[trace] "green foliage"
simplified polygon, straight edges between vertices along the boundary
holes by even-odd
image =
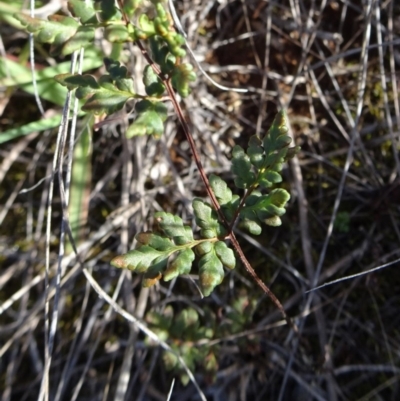
[[[257,302],[256,298],[251,298],[248,294],[243,293],[234,299],[231,306],[227,310],[224,321],[218,327],[217,336],[226,336],[234,334],[239,333],[244,330],[245,327],[252,322],[253,316],[254,311],[256,310]]]
[[[160,235],[150,232],[137,234],[136,238],[138,245],[136,249],[115,258],[110,263],[116,267],[126,268],[139,273],[146,273],[145,280],[145,285],[152,285],[164,275],[164,280],[170,280],[181,274],[186,274],[190,271],[194,256],[192,248],[199,243],[193,239],[192,233],[189,227],[185,226],[180,218],[164,212],[159,212],[155,216],[159,224]],[[175,260],[167,266],[169,257],[175,253]]]
[[[282,181],[281,172],[284,163],[299,150],[295,147],[290,149],[291,138],[287,134],[286,114],[282,111],[277,116],[264,138],[252,137],[246,150],[236,145],[232,152],[232,170],[238,194],[234,194],[223,179],[214,175],[210,175],[210,189],[215,195],[212,205],[201,198],[195,198],[192,203],[194,218],[198,231],[184,224],[181,218],[165,212],[155,213],[155,231],[141,232],[136,235],[137,247],[127,253],[116,257],[110,262],[113,266],[127,269],[144,275],[143,286],[152,286],[162,278],[166,281],[191,273],[193,266],[197,267],[201,291],[206,297],[222,282],[225,274],[224,269],[235,269],[236,257],[229,243],[233,228],[237,223],[253,235],[261,234],[263,224],[274,226],[282,224],[280,218],[285,212],[285,207],[290,197],[286,189],[270,187]],[[133,81],[126,67],[116,60],[109,58],[104,59],[106,73],[99,76],[84,74],[63,73],[55,76],[56,81],[71,91],[81,100],[82,112],[100,114],[111,114],[122,109],[129,100],[135,100],[134,120],[126,132],[127,138],[144,135],[159,137],[163,134],[167,113],[164,96],[171,85],[181,97],[189,96],[190,84],[197,78],[192,65],[181,61],[186,54],[184,49],[185,39],[175,30],[173,20],[165,3],[159,0],[151,0],[153,11],[145,14],[139,11],[140,0],[125,1],[124,10],[119,10],[118,3],[113,0],[87,1],[71,0],[68,5],[72,16],[54,15],[46,21],[20,14],[16,17],[39,42],[51,44],[53,53],[65,55],[92,45],[96,29],[102,28],[106,39],[113,43],[147,41],[153,63],[144,67],[143,76],[145,94],[136,94]],[[159,326],[170,332],[179,326],[178,334],[183,331],[194,339],[207,337],[206,333],[201,332],[197,313],[193,310],[185,310],[173,320],[171,313],[168,319],[159,321]],[[196,346],[183,351],[189,368],[199,361],[206,361],[211,370],[215,368],[215,355],[202,353]],[[172,370],[177,363],[169,353],[165,362]],[[244,322],[237,319],[239,325]]]
[[[209,204],[198,198],[194,198],[192,205],[194,210],[196,224],[201,228],[200,235],[205,238],[214,238],[226,234],[226,231],[218,220],[217,214],[213,208]]]
[[[161,339],[169,342],[170,346],[182,357],[189,368],[195,372],[199,367],[208,377],[210,381],[215,381],[218,369],[217,356],[219,351],[219,339],[243,331],[252,321],[257,302],[255,298],[251,298],[244,293],[233,300],[232,305],[226,309],[221,322],[205,304],[202,308],[201,315],[193,308],[188,307],[175,314],[170,304],[162,312],[152,311],[147,313],[145,319],[151,329]],[[162,360],[166,369],[179,376],[181,381],[185,386],[188,382],[188,378],[175,355],[163,350]],[[150,339],[146,339],[149,345],[153,344]],[[214,344],[210,345],[211,340]]]
[[[255,180],[255,175],[252,170],[252,166],[250,160],[250,158],[245,152],[239,145],[235,145],[232,151],[232,169],[233,173],[237,176],[235,179],[235,185],[239,188],[244,189],[250,187]]]
[[[144,70],[143,79],[143,83],[145,86],[146,93],[150,96],[161,96],[165,91],[165,87],[164,85],[158,76],[154,71],[151,66],[147,65]]]
[[[292,139],[287,135],[286,114],[279,112],[265,138],[251,137],[247,151],[239,146],[234,147],[232,153],[232,170],[236,187],[245,191],[242,195],[235,194],[221,178],[214,175],[210,176],[210,186],[219,204],[218,208],[199,198],[193,200],[194,219],[199,229],[195,236],[190,226],[185,226],[180,218],[163,212],[157,214],[158,229],[154,232],[137,233],[137,248],[112,260],[114,266],[144,274],[144,286],[152,285],[162,278],[168,280],[191,272],[196,256],[200,287],[204,295],[209,295],[224,279],[224,268],[233,269],[237,262],[233,251],[225,241],[229,241],[235,223],[252,234],[257,235],[261,233],[263,224],[278,226],[290,196],[286,190],[278,188],[262,193],[283,180],[280,174],[284,163],[298,151],[297,147],[289,148]],[[73,0],[68,5],[73,17],[53,16],[47,21],[19,15],[19,20],[42,42],[50,43],[64,55],[92,43],[96,28],[104,27],[106,39],[112,42],[147,41],[155,64],[146,66],[143,72],[143,79],[146,95],[135,93],[133,82],[126,67],[118,61],[106,58],[104,61],[107,73],[97,77],[87,74],[75,74],[67,73],[56,75],[56,81],[70,90],[75,90],[76,97],[82,101],[82,112],[110,114],[122,109],[129,100],[136,100],[134,120],[126,132],[127,138],[144,135],[162,136],[168,111],[163,98],[169,82],[182,97],[189,96],[189,83],[197,79],[192,66],[179,60],[187,53],[182,47],[185,43],[184,37],[175,31],[173,21],[164,3],[158,0],[152,0],[153,13],[142,14],[130,20],[137,21],[137,26],[127,21],[113,0],[102,0],[96,3]],[[125,4],[130,16],[134,16],[141,2],[133,0]]]
[[[82,133],[77,139],[76,145],[74,149],[74,154],[71,175],[71,188],[68,209],[69,222],[71,227],[71,232],[76,244],[80,244],[84,237],[84,229],[87,223],[89,204],[90,183],[92,170],[91,157],[92,153],[91,130],[94,120],[93,115],[86,118]],[[74,251],[69,240],[65,249],[68,253]]]
[[[78,18],[82,24],[93,24],[97,23],[96,11],[94,7],[93,3],[79,0],[68,0],[68,8],[72,15]]]
[[[232,169],[235,175],[235,186],[246,190],[239,218],[239,226],[253,235],[260,235],[262,228],[262,223],[272,226],[281,226],[281,217],[285,212],[285,207],[290,197],[289,193],[284,189],[275,189],[265,196],[257,188],[264,190],[282,181],[281,172],[284,162],[291,158],[299,151],[299,147],[290,148],[291,138],[287,134],[288,130],[285,111],[280,111],[274,120],[266,136],[261,139],[255,136],[250,138],[247,152],[239,146],[235,146],[232,153]],[[226,208],[232,212],[232,207],[227,203]]]
[[[155,216],[158,226],[158,232],[144,232],[136,234],[137,245],[136,249],[114,258],[110,263],[116,267],[129,269],[137,273],[145,273],[143,286],[149,286],[154,284],[163,277],[165,281],[169,281],[178,276],[190,273],[195,256],[194,249],[198,257],[200,286],[204,295],[209,295],[215,287],[221,283],[224,276],[223,265],[231,269],[235,266],[235,257],[232,250],[227,247],[225,243],[214,237],[209,241],[205,239],[195,240],[191,228],[184,225],[181,218],[168,213],[158,212]],[[204,218],[204,209],[200,208],[200,215],[195,216],[201,221],[207,231],[207,222],[214,223],[213,219]]]
[[[341,233],[348,233],[348,232],[350,228],[350,214],[347,212],[338,212],[336,218],[334,222],[334,229]]]
[[[90,111],[98,114],[103,113],[111,114],[123,108],[128,99],[137,98],[137,94],[134,92],[133,81],[128,75],[126,67],[122,66],[117,62],[109,59],[105,59],[105,63],[108,74],[104,74],[98,79],[91,75],[71,74],[70,73],[57,75],[55,78],[60,84],[71,90],[76,89],[76,98],[84,100],[82,111]]]
[[[170,51],[170,49],[163,39],[157,36],[150,39],[150,45],[153,59],[160,67],[162,74],[171,77],[171,81],[173,86],[182,97],[187,97],[190,92],[189,84],[196,80],[196,75],[191,64],[187,63],[178,63],[176,54]]]
[[[250,141],[247,153],[238,146],[233,149],[232,169],[236,176],[235,183],[239,189],[246,189],[244,196],[234,195],[226,182],[216,175],[210,175],[210,186],[221,208],[226,221],[222,221],[214,207],[200,198],[195,198],[192,203],[195,222],[199,229],[199,239],[195,240],[195,235],[190,226],[185,226],[180,218],[171,214],[162,212],[156,214],[159,231],[137,234],[138,247],[126,254],[118,256],[111,261],[114,266],[145,274],[144,285],[152,285],[160,279],[169,280],[183,274],[190,274],[196,255],[200,287],[204,295],[208,296],[224,279],[224,268],[234,269],[236,265],[235,254],[225,241],[230,238],[230,231],[237,219],[240,226],[256,236],[261,233],[263,224],[277,226],[281,224],[281,217],[285,212],[285,208],[290,196],[286,190],[281,188],[272,189],[269,193],[263,195],[262,190],[281,180],[280,172],[285,161],[297,152],[298,148],[289,148],[291,138],[286,135],[286,114],[279,113],[267,135],[261,140],[253,137]],[[150,110],[154,107],[149,105]]]
[[[37,41],[52,44],[51,52],[54,56],[59,54],[66,55],[87,46],[93,42],[94,38],[97,19],[95,11],[92,4],[76,0],[71,0],[68,4],[71,12],[77,19],[68,16],[58,15],[54,15],[50,16],[48,21],[35,18],[22,14],[14,14],[15,18],[27,29],[27,31],[34,34]]]
[[[172,83],[174,87],[182,97],[187,97],[190,91],[189,86],[189,82],[196,80],[196,75],[193,70],[193,65],[186,63],[185,64],[181,64],[177,66],[173,69],[172,76]]]
[[[217,200],[221,207],[223,213],[227,221],[232,221],[234,217],[235,213],[239,206],[240,198],[238,195],[233,195],[226,182],[219,177],[213,174],[211,174],[209,179],[210,185],[215,195]]]
[[[217,241],[214,245],[214,249],[217,256],[222,263],[224,267],[228,268],[229,269],[234,269],[236,264],[236,259],[233,250],[229,248],[225,242],[221,241]]]
[[[66,73],[70,70],[70,62],[62,62],[36,71],[36,89],[41,98],[61,106],[64,104],[67,92],[66,88],[61,86],[54,80],[54,76],[59,74]],[[32,73],[30,68],[23,63],[14,61],[6,57],[0,57],[0,87],[4,87],[12,90],[18,88],[33,95],[35,91],[32,81]],[[81,65],[82,71],[87,71],[95,68],[99,68],[103,63],[98,51],[87,51],[87,56]]]
[[[95,30],[102,29],[105,39],[113,43],[113,58],[104,58],[105,73],[81,74],[58,71],[54,81],[73,93],[81,102],[81,114],[87,113],[92,126],[94,114],[111,114],[123,109],[128,101],[134,101],[134,120],[127,130],[126,137],[152,135],[157,138],[162,135],[167,117],[166,95],[176,100],[170,86],[183,98],[189,96],[191,83],[197,79],[192,64],[181,61],[186,54],[184,37],[175,30],[173,20],[164,1],[151,0],[152,9],[148,14],[138,11],[142,0],[126,0],[122,11],[115,0],[84,1],[70,0],[67,5],[72,16],[52,15],[46,21],[20,14],[15,16],[39,42],[51,44],[51,53],[64,56],[94,46]],[[265,138],[251,137],[247,150],[235,145],[232,152],[232,171],[234,175],[235,193],[222,178],[211,174],[208,190],[213,192],[212,203],[196,197],[192,202],[194,226],[185,225],[181,218],[169,213],[161,212],[155,213],[155,226],[153,231],[137,233],[135,248],[112,259],[111,265],[143,275],[143,287],[152,286],[161,280],[170,281],[182,275],[189,275],[194,267],[199,278],[199,286],[204,296],[209,296],[224,279],[225,269],[233,270],[238,262],[230,242],[233,238],[233,228],[237,225],[255,235],[260,234],[264,224],[279,226],[290,196],[285,189],[270,187],[282,181],[281,173],[284,163],[298,151],[297,147],[290,148],[291,138],[287,135],[286,116],[282,110],[277,116]],[[163,313],[147,313],[146,320],[162,341],[169,340],[173,349],[182,356],[188,368],[192,370],[201,365],[212,380],[218,368],[216,354],[219,346],[207,346],[208,340],[239,332],[250,322],[256,303],[243,296],[235,299],[222,325],[207,309],[203,311],[208,324],[204,324],[195,308],[187,308],[175,315],[171,307],[167,306]],[[85,131],[76,150],[78,158],[73,166],[72,182],[76,189],[70,193],[74,196],[69,208],[71,228],[75,238],[82,234],[79,229],[86,218],[87,199],[83,177],[90,178],[90,151],[90,131]],[[137,93],[127,68],[117,60],[118,54],[114,50],[126,42],[136,42],[144,53],[148,50],[149,62],[143,72],[144,95]],[[173,352],[164,352],[163,361],[166,368],[180,375],[181,381],[186,384],[190,381]],[[15,133],[7,133],[7,138],[14,137]]]
[[[116,21],[120,21],[122,17],[122,15],[120,11],[116,6],[116,2],[113,0],[101,0],[98,2],[100,5],[101,15],[101,19],[104,21],[110,21],[114,20]]]
[[[283,163],[295,155],[299,149],[298,147],[289,148],[292,139],[287,135],[288,129],[286,125],[286,114],[282,110],[276,117],[267,134],[263,139],[254,136],[250,139],[248,148],[246,153],[240,146],[236,145],[233,150],[232,155],[233,172],[236,174],[235,183],[237,187],[245,189],[256,188],[259,186],[263,188],[269,188],[274,184],[282,181],[282,177],[279,173],[282,169]]]
[[[125,67],[115,60],[105,59],[105,65],[108,73],[96,78],[90,75],[65,73],[56,75],[56,81],[70,90],[76,90],[76,96],[83,101],[82,111],[89,113],[110,114],[122,109],[128,100],[138,100],[135,106],[136,119],[127,131],[127,137],[146,135],[161,136],[164,130],[164,123],[167,117],[167,107],[162,103],[166,80],[170,80],[173,86],[182,97],[188,96],[190,91],[189,84],[197,78],[190,63],[181,63],[180,59],[186,55],[184,37],[175,31],[172,18],[165,3],[161,1],[153,1],[153,13],[145,14],[139,11],[136,25],[125,20],[121,11],[114,0],[88,1],[72,0],[67,3],[72,16],[52,15],[46,20],[35,18],[22,14],[14,15],[28,31],[34,34],[37,41],[52,44],[51,53],[67,55],[93,44],[96,29],[104,28],[104,38],[113,43],[122,43],[146,40],[149,44],[155,63],[159,65],[162,76],[157,75],[155,66],[146,66],[143,75],[146,95],[135,94],[132,81]],[[125,3],[124,11],[133,17],[138,11],[141,1],[131,0]]]
[[[181,355],[187,366],[193,371],[198,367],[202,367],[213,381],[218,368],[217,360],[214,353],[218,350],[217,346],[210,347],[206,344],[199,346],[193,346],[195,342],[210,340],[215,336],[215,330],[216,324],[214,315],[208,313],[207,325],[202,323],[198,313],[195,309],[191,308],[184,309],[174,316],[173,308],[169,305],[164,309],[163,313],[153,312],[149,312],[146,316],[146,320],[150,327],[159,337],[169,341],[172,349]],[[164,351],[162,357],[165,368],[175,374],[179,375],[181,382],[185,385],[189,382],[189,378],[182,368],[176,355]]]
[[[159,37],[156,36],[149,39],[151,54],[153,59],[159,66],[161,70],[162,74],[167,75],[171,74],[174,68],[177,61],[176,57],[170,53],[168,47],[163,40]]]
[[[217,255],[215,251],[214,244],[210,242],[204,242],[197,247],[196,250],[200,258],[198,263],[199,267],[199,279],[204,296],[209,296],[213,289],[222,282],[224,275],[223,265]]]
[[[148,135],[153,135],[156,137],[160,137],[165,129],[163,124],[167,117],[167,107],[163,103],[159,102],[154,102],[147,100],[143,100],[136,103],[135,110],[137,114],[137,118],[135,119],[134,123],[130,125],[126,133],[127,138],[131,138],[135,136]]]
[[[281,225],[281,221],[279,217],[285,213],[285,208],[284,208],[290,197],[289,193],[283,189],[274,189],[268,195],[263,195],[258,191],[254,191],[247,199],[246,203],[241,212],[241,218],[252,221],[259,224],[263,222],[271,226],[277,226]]]
[[[123,11],[128,15],[126,16],[131,17],[144,0],[125,0],[123,6]]]
[[[154,29],[157,35],[163,39],[166,43],[171,53],[176,57],[183,57],[186,55],[186,51],[182,47],[185,42],[184,38],[180,34],[176,32],[170,15],[160,1],[155,2],[155,7],[157,14],[153,21],[154,25]]]

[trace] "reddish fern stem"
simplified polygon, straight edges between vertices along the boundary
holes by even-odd
[[[159,68],[152,59],[140,41],[136,41],[138,46],[146,60],[165,85],[169,96],[172,103],[192,152],[194,160],[199,171],[202,180],[204,184],[208,195],[217,213],[220,220],[228,232],[228,237],[245,268],[261,289],[271,300],[278,309],[290,327],[296,332],[298,332],[297,327],[286,313],[281,303],[275,295],[263,281],[258,276],[245,256],[241,247],[236,238],[231,225],[226,219],[222,212],[221,207],[213,192],[206,174],[202,165],[198,151],[182,109],[178,101],[174,90],[172,87],[169,77],[164,76]]]

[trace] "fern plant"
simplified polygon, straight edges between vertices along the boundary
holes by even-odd
[[[234,194],[223,179],[215,175],[206,176],[194,142],[177,96],[186,97],[190,90],[190,85],[196,78],[192,65],[181,60],[186,55],[184,37],[175,30],[173,19],[164,0],[151,0],[151,9],[144,14],[140,0],[129,0],[117,7],[114,0],[87,1],[69,0],[68,5],[71,16],[53,15],[46,21],[20,14],[15,17],[41,42],[50,44],[52,53],[64,56],[93,45],[96,29],[104,29],[104,38],[117,47],[122,43],[134,42],[141,50],[148,63],[143,72],[144,94],[135,93],[133,82],[126,67],[113,58],[104,58],[106,73],[100,76],[75,73],[61,74],[55,77],[58,82],[72,91],[81,102],[81,111],[88,113],[108,115],[124,108],[127,101],[135,101],[135,118],[125,134],[129,138],[140,135],[162,136],[167,115],[166,100],[171,101],[187,139],[210,200],[195,198],[192,203],[194,219],[198,229],[194,230],[178,216],[165,212],[160,212],[155,215],[156,226],[154,231],[137,233],[137,248],[110,261],[113,266],[144,274],[144,286],[151,286],[162,278],[167,281],[192,271],[193,266],[197,265],[201,291],[207,297],[224,279],[224,268],[235,269],[238,257],[257,283],[286,317],[281,303],[259,278],[247,260],[234,234],[236,224],[251,234],[260,235],[263,224],[278,226],[290,196],[284,188],[271,188],[282,181],[281,173],[284,163],[296,154],[298,147],[290,147],[291,139],[288,135],[287,117],[284,111],[279,112],[266,135],[262,137],[252,136],[246,150],[237,145],[232,150],[232,171],[235,176],[234,183],[239,194]]]
[[[171,348],[180,354],[191,371],[197,371],[199,367],[213,380],[218,369],[218,365],[216,355],[218,351],[218,346],[209,347],[207,343],[218,336],[215,316],[207,308],[202,311],[207,317],[207,322],[202,321],[197,311],[193,308],[186,308],[175,314],[171,305],[168,305],[162,313],[156,312],[155,311],[147,313],[145,319],[151,330],[156,333],[158,337],[169,341]],[[180,363],[176,355],[170,352],[163,352],[162,356],[162,360],[166,370],[178,374],[181,381],[185,386],[189,382],[189,378]],[[154,345],[150,339],[146,339],[147,344],[150,346]],[[202,345],[198,345],[201,341]]]
[[[297,147],[290,148],[291,139],[287,134],[286,116],[284,112],[279,112],[266,136],[261,139],[253,136],[246,151],[238,145],[233,148],[232,170],[236,176],[235,185],[244,191],[242,196],[234,195],[226,182],[216,175],[211,175],[209,181],[212,192],[217,200],[222,218],[211,204],[199,198],[195,198],[192,203],[195,221],[199,229],[195,234],[190,225],[185,225],[180,217],[169,213],[159,212],[154,216],[158,227],[152,232],[144,232],[136,234],[137,248],[112,260],[111,264],[120,268],[126,268],[138,273],[144,273],[144,286],[150,286],[162,278],[166,281],[190,272],[196,257],[198,262],[200,288],[205,296],[209,295],[224,279],[224,268],[233,269],[236,265],[235,252],[225,243],[232,238],[235,224],[252,234],[257,235],[261,233],[263,223],[273,226],[281,225],[280,217],[285,213],[285,207],[291,195],[284,189],[277,188],[265,193],[272,185],[282,181],[281,172],[284,163],[297,152]]]
[[[201,314],[192,307],[187,307],[176,313],[170,304],[162,312],[156,311],[147,312],[145,319],[151,330],[164,340],[168,340],[174,350],[184,359],[186,364],[192,371],[198,371],[199,367],[207,376],[207,381],[215,381],[218,370],[218,356],[220,352],[220,339],[243,332],[251,321],[257,304],[256,298],[243,293],[233,299],[232,306],[227,306],[222,320],[206,305],[202,307]],[[178,358],[172,353],[163,350],[162,360],[166,370],[177,374],[184,385],[188,384],[189,378],[179,362]],[[147,337],[146,342],[149,346],[156,345]],[[244,346],[252,339],[243,338]]]

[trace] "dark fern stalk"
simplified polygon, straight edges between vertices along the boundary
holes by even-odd
[[[246,269],[263,291],[273,302],[291,327],[297,331],[296,327],[287,315],[281,303],[270,289],[258,276],[244,254],[235,236],[233,229],[246,200],[258,186],[269,187],[274,182],[278,182],[282,180],[279,173],[283,167],[283,163],[293,156],[301,149],[297,146],[290,148],[291,139],[287,134],[288,130],[286,113],[282,111],[278,114],[266,136],[271,138],[265,140],[266,149],[259,144],[260,140],[255,136],[251,138],[247,156],[238,146],[235,148],[237,157],[233,171],[238,173],[237,181],[245,183],[249,187],[242,201],[230,223],[222,209],[215,193],[222,188],[216,183],[214,191],[204,170],[195,144],[183,112],[169,81],[163,77],[143,46],[139,43],[139,47],[149,63],[165,85],[189,144],[197,167],[203,182],[220,221],[227,231],[225,239],[229,239],[232,245]],[[290,198],[286,190],[282,189],[266,198],[260,198],[259,201],[264,201],[266,207],[265,214],[270,214],[265,222],[270,225],[277,226],[281,224],[279,217],[285,213],[284,207]],[[222,282],[223,276],[219,268],[210,287],[206,289],[210,283],[200,274],[200,283],[204,295],[209,295],[215,287]],[[261,233],[260,218],[254,219],[246,219],[247,224],[252,224],[248,228],[249,233],[257,235]],[[257,175],[254,182],[247,182],[245,177],[253,168],[257,169]],[[247,214],[254,212],[258,207],[247,209]],[[110,262],[115,265],[116,260],[120,263],[122,259],[118,257]],[[227,184],[220,179],[223,187],[227,188]],[[248,159],[253,160],[254,166],[248,163]],[[273,206],[275,206],[275,213],[270,213]],[[217,176],[212,176],[213,181],[218,180]],[[272,198],[276,203],[271,202]],[[221,281],[217,282],[220,277]]]
[[[223,267],[234,268],[236,263],[232,250],[222,241],[229,240],[247,270],[260,287],[271,299],[291,326],[294,327],[280,302],[268,287],[259,278],[245,256],[233,232],[233,226],[237,223],[244,229],[254,235],[260,234],[262,222],[276,227],[281,224],[280,218],[285,212],[285,207],[290,197],[287,191],[280,188],[272,190],[269,194],[263,195],[257,188],[265,189],[282,180],[280,173],[284,162],[298,153],[299,147],[288,148],[292,139],[286,135],[288,131],[285,112],[281,111],[275,119],[269,131],[262,141],[255,137],[251,138],[247,152],[236,146],[233,153],[233,171],[236,175],[235,184],[241,188],[247,188],[242,199],[234,195],[222,179],[214,175],[204,181],[211,198],[213,207],[197,197],[192,203],[196,222],[200,229],[200,243],[195,245],[192,239],[186,241],[186,249],[194,249],[195,253],[191,253],[190,265],[194,260],[196,252],[199,258],[199,267],[200,285],[204,295],[208,295],[221,283],[224,276]],[[161,258],[164,262],[159,266],[154,259],[145,270],[149,274],[156,274],[155,281],[163,277],[167,281],[181,274],[187,274],[190,270],[186,258],[180,259],[181,250],[176,250],[178,257],[168,266],[168,258],[175,252],[169,247]],[[151,250],[140,247],[110,261],[114,266],[130,269],[134,271],[142,270],[140,253],[144,251],[151,253],[156,247]],[[167,238],[176,243],[175,234],[165,232],[164,217],[171,221],[171,215],[159,212],[156,216],[160,224],[160,233],[162,237]],[[173,228],[182,230],[180,219],[178,224]],[[198,169],[205,173],[198,158]],[[137,234],[139,244],[141,234]],[[192,148],[194,155],[197,148]],[[188,142],[193,143],[192,136]],[[144,286],[149,283],[145,279]],[[184,227],[191,231],[190,226]],[[163,276],[163,269],[167,274]],[[171,276],[171,268],[174,272]],[[187,128],[187,123],[183,121]]]
[[[161,212],[155,215],[158,226],[154,232],[143,232],[136,235],[137,247],[126,254],[115,257],[111,262],[113,266],[144,274],[143,286],[151,286],[162,278],[167,281],[191,271],[194,261],[198,261],[200,287],[204,295],[209,295],[224,279],[224,268],[233,269],[236,265],[236,254],[258,285],[271,299],[286,319],[292,325],[280,302],[258,276],[246,258],[235,236],[233,229],[237,225],[251,234],[260,235],[263,224],[278,226],[290,196],[288,192],[281,188],[270,189],[282,181],[281,173],[284,163],[298,152],[298,147],[290,147],[291,139],[287,134],[287,118],[284,111],[279,112],[264,138],[252,137],[246,150],[236,145],[232,153],[232,171],[235,175],[235,186],[244,192],[242,196],[233,195],[227,184],[220,177],[213,175],[208,178],[202,166],[199,154],[177,96],[186,97],[190,90],[190,83],[196,79],[192,64],[181,62],[186,53],[182,35],[176,32],[165,0],[151,0],[154,11],[151,18],[141,11],[141,0],[130,0],[116,7],[114,0],[89,1],[69,0],[69,9],[73,17],[57,15],[52,16],[46,21],[19,14],[17,18],[41,42],[50,43],[53,54],[67,55],[93,43],[96,29],[102,28],[108,41],[115,43],[134,42],[140,49],[148,64],[143,71],[144,94],[135,93],[133,82],[126,68],[118,60],[105,59],[106,74],[99,77],[87,74],[62,74],[54,78],[80,98],[83,112],[107,115],[123,109],[128,100],[135,100],[135,119],[125,132],[128,138],[140,135],[152,135],[157,138],[163,134],[165,121],[167,117],[166,98],[171,101],[187,139],[211,203],[197,197],[192,203],[195,220],[200,232],[195,234],[180,218],[169,213]],[[136,25],[130,20],[138,20]]]

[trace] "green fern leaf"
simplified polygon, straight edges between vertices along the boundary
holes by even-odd
[[[116,257],[112,259],[110,263],[115,267],[121,268],[125,268],[133,271],[137,273],[145,273],[154,263],[159,262],[158,258],[161,257],[164,259],[168,258],[169,254],[163,251],[159,251],[151,246],[143,245],[136,249],[124,254]]]
[[[196,75],[191,64],[185,63],[184,64],[180,64],[176,66],[173,70],[172,75],[172,84],[179,94],[184,98],[188,96],[190,91],[190,87],[189,86],[190,82],[196,81]]]
[[[212,189],[218,201],[221,206],[225,205],[231,202],[232,200],[232,192],[228,187],[227,183],[219,177],[213,174],[211,174],[209,178],[209,181]]]
[[[138,116],[134,122],[129,127],[126,133],[126,138],[131,138],[135,136],[149,135],[153,135],[156,137],[160,137],[164,131],[164,122],[167,117],[167,107],[161,102],[154,102],[147,100],[143,100],[136,103],[135,108]]]
[[[160,228],[167,237],[172,238],[177,245],[181,245],[186,244],[193,241],[193,233],[190,227],[184,225],[182,219],[178,216],[173,215],[169,213],[161,212],[157,212],[155,215],[156,220],[158,223]]]
[[[263,165],[264,157],[264,148],[262,147],[262,143],[260,139],[256,136],[255,135],[250,138],[249,142],[249,146],[247,150],[247,153],[250,159],[252,165],[260,169]]]
[[[165,91],[165,87],[162,83],[159,78],[150,65],[147,65],[144,70],[143,78],[143,82],[145,86],[146,93],[150,96],[161,96]]]
[[[230,269],[234,269],[236,264],[236,259],[233,250],[228,247],[226,243],[222,241],[217,241],[214,246],[215,252],[218,257],[224,266]]]
[[[283,189],[274,189],[269,195],[262,195],[258,192],[254,192],[249,198],[241,212],[241,217],[258,222],[264,222],[269,225],[276,226],[281,224],[279,217],[285,213],[285,207],[290,197],[289,193]]]
[[[75,17],[79,18],[82,24],[93,23],[97,23],[96,12],[93,6],[93,2],[83,2],[80,0],[69,0],[67,4],[68,5],[68,9],[71,13]]]
[[[201,233],[202,238],[212,238],[219,237],[225,235],[226,231],[220,223],[219,224],[217,213],[209,204],[198,198],[195,198],[192,203],[193,208],[195,216],[196,223],[201,229],[200,233]]]
[[[239,227],[245,231],[246,231],[253,235],[260,235],[262,231],[262,228],[259,222],[249,219],[243,217],[245,216],[241,216],[241,220],[239,223]]]
[[[232,169],[233,173],[237,176],[235,179],[235,185],[239,188],[245,189],[251,186],[255,181],[255,175],[252,169],[251,162],[249,156],[245,152],[239,145],[235,145],[232,152]]]
[[[211,294],[215,287],[221,283],[224,277],[224,272],[222,263],[218,257],[215,251],[213,243],[209,242],[204,242],[196,247],[196,252],[202,255],[199,261],[199,280],[201,289],[204,295],[207,296]]]
[[[175,260],[170,263],[169,264],[164,273],[164,280],[169,281],[179,276],[180,275],[189,274],[191,270],[192,265],[195,258],[194,252],[190,249],[186,249],[183,251],[178,253],[178,255]]]
[[[60,74],[54,77],[57,82],[71,90],[77,88],[76,94],[77,98],[85,100],[82,110],[93,112],[97,114],[104,113],[110,114],[122,109],[127,101],[137,96],[133,91],[132,79],[121,79],[116,81],[112,80],[111,75],[104,75],[97,80],[93,76],[86,74]]]

